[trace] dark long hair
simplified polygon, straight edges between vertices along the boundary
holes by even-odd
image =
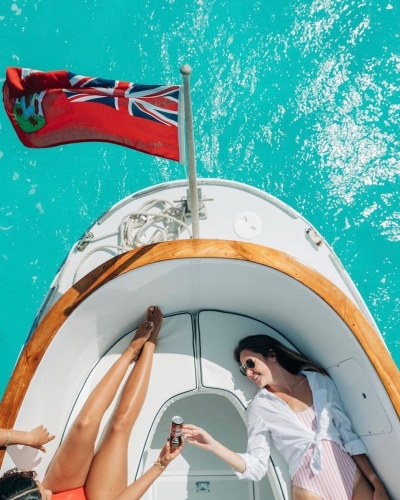
[[[33,471],[25,471],[15,468],[4,473],[0,480],[0,500],[42,500],[42,496],[39,488],[36,482],[36,473]]]
[[[260,334],[246,337],[239,341],[234,351],[234,357],[236,362],[240,364],[240,355],[243,350],[248,350],[261,355],[266,358],[269,357],[275,357],[281,366],[289,372],[293,374],[297,374],[304,370],[315,371],[325,375],[328,373],[319,365],[309,360],[300,354],[287,347],[277,340],[267,335]]]

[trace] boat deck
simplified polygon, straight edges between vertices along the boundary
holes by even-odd
[[[330,247],[315,231],[312,225],[293,209],[276,198],[258,189],[237,182],[215,179],[200,179],[197,184],[202,190],[202,197],[209,201],[204,202],[204,216],[200,221],[200,236],[204,239],[214,239],[250,242],[278,250],[292,256],[300,262],[319,272],[333,283],[357,305],[374,328],[379,332],[369,311],[351,279]],[[141,206],[154,200],[166,200],[178,206],[181,199],[187,196],[187,181],[175,181],[149,188],[127,197],[112,207],[87,230],[93,236],[82,252],[78,248],[81,240],[75,244],[51,286],[37,319],[41,320],[51,305],[79,279],[119,253],[116,247],[122,244],[121,237],[116,234],[124,218],[139,211]],[[149,241],[156,227],[163,227],[163,223],[156,223],[147,230],[142,241]],[[180,240],[188,239],[190,235],[186,230],[179,235]],[[151,211],[157,213],[161,207],[156,207]],[[186,221],[191,229],[190,215]]]

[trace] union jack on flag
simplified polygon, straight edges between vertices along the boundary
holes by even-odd
[[[148,119],[168,125],[178,126],[178,111],[180,86],[169,86],[147,85],[124,82],[117,80],[107,80],[99,78],[90,78],[70,73],[70,78],[71,88],[64,91],[71,102],[93,102],[109,106],[121,111],[127,106],[127,110],[130,115],[143,118]],[[85,93],[86,88],[89,90],[96,89],[96,93]]]
[[[7,113],[21,141],[28,147],[47,147],[75,142],[94,141],[112,142],[151,154],[183,162],[184,154],[183,127],[183,94],[181,86],[147,85],[108,79],[88,77],[65,71],[44,72],[20,68],[8,68],[3,89],[4,101]],[[37,104],[30,107],[41,110],[40,116],[24,108],[25,102]]]

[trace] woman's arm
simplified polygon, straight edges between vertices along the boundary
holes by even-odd
[[[244,473],[246,469],[246,465],[244,461],[240,456],[217,441],[209,434],[207,432],[200,428],[190,424],[184,424],[183,428],[183,432],[188,443],[192,444],[204,450],[210,451],[240,473]]]
[[[54,439],[56,437],[54,435],[50,435],[49,431],[44,426],[40,426],[30,431],[20,431],[12,429],[10,430],[4,429],[0,429],[0,447],[6,447],[10,445],[17,445],[17,444],[29,446],[40,450],[46,453],[46,450],[43,445]]]
[[[353,431],[351,422],[344,410],[340,396],[336,387],[333,381],[329,376],[325,376],[324,380],[327,386],[328,392],[328,400],[331,404],[330,411],[334,421],[334,425],[339,433],[342,442],[345,448],[350,455],[361,455],[366,453],[365,446],[359,438],[357,434]]]
[[[374,500],[389,500],[389,497],[383,484],[378,477],[373,467],[368,458],[364,453],[360,455],[354,455],[352,457],[359,468],[373,486],[375,491],[374,494]]]
[[[175,451],[171,452],[169,439],[161,452],[157,462],[138,479],[124,490],[115,500],[139,500],[154,482],[163,472],[172,460],[178,456],[183,447],[183,442]]]
[[[268,468],[270,453],[270,434],[264,421],[254,412],[250,409],[247,410],[247,422],[248,440],[246,453],[236,453],[223,445],[217,441],[204,430],[198,427],[188,424],[183,425],[183,431],[188,442],[203,449],[210,451],[223,460],[234,469],[239,479],[250,479],[254,481],[260,481],[265,475]]]
[[[389,497],[383,484],[378,477],[367,456],[365,447],[357,435],[353,432],[351,422],[345,413],[338,391],[333,381],[328,376],[327,381],[329,382],[331,391],[330,398],[335,425],[338,430],[343,443],[346,449],[351,455],[358,467],[374,488],[374,500],[389,500]]]

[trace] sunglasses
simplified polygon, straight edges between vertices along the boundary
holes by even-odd
[[[255,363],[254,359],[249,358],[239,367],[240,373],[245,376],[247,376],[247,370],[250,369],[254,369],[255,367]]]

